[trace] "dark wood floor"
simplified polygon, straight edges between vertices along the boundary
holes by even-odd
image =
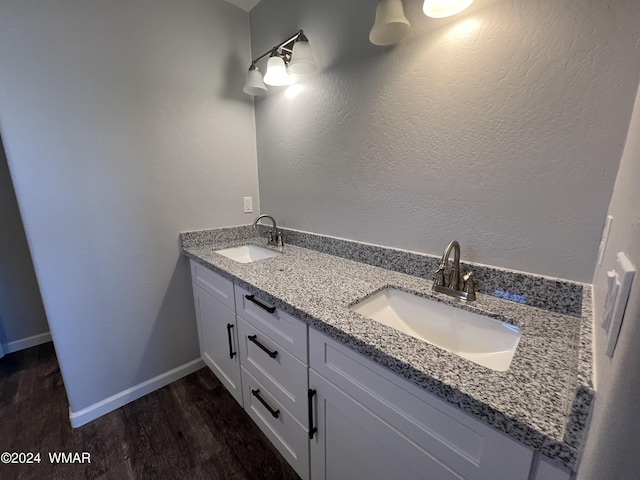
[[[41,462],[33,465],[0,464],[0,479],[163,479],[298,479],[296,474],[208,369],[201,370],[77,429],[70,428],[68,416],[68,402],[53,347],[50,343],[5,356],[0,361],[0,452],[40,452]],[[91,464],[51,464],[48,452],[89,452]]]

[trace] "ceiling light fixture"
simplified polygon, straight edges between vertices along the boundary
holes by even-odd
[[[293,84],[296,80],[296,74],[304,74],[313,73],[318,68],[312,53],[308,39],[300,29],[295,35],[269,50],[252,61],[243,90],[248,95],[261,95],[269,92],[265,84],[273,86],[284,86]],[[269,55],[266,72],[263,79],[256,63],[267,56]]]

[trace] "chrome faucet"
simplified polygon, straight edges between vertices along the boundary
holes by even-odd
[[[257,228],[257,225],[260,220],[264,218],[269,218],[272,222],[273,226],[269,233],[268,245],[271,245],[279,247],[283,247],[284,245],[282,236],[281,231],[277,229],[276,220],[271,216],[266,214],[262,214],[255,219],[253,223],[253,228]]]
[[[473,301],[476,299],[475,290],[475,285],[472,273],[471,271],[462,277],[462,283],[460,280],[460,246],[458,242],[454,240],[447,245],[444,251],[439,268],[436,270],[434,282],[432,287],[434,291],[447,294],[456,298],[464,299],[468,301]],[[452,249],[454,254],[454,259],[448,275],[446,270],[449,266],[449,259]]]

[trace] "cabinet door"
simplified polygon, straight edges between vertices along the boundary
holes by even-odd
[[[240,362],[238,350],[237,329],[235,314],[219,301],[210,295],[197,285],[193,283],[194,296],[200,343],[201,357],[221,382],[242,406],[242,398],[240,368]]]
[[[311,479],[316,480],[326,479],[331,480],[349,479],[412,480],[422,479],[435,480],[458,480],[464,478],[446,467],[375,414],[310,369],[310,388],[316,390],[316,394],[312,401],[314,422],[317,430],[310,444],[311,462]]]
[[[471,480],[524,480],[528,479],[533,455],[531,448],[467,415],[460,410],[398,376],[340,343],[311,328],[309,350],[310,368],[365,408],[371,415],[381,419],[389,426],[390,436],[399,431],[405,440],[418,447],[414,452],[422,451],[424,462],[428,458],[439,465],[446,465],[445,470],[455,472],[457,476],[450,477],[445,473],[422,473],[431,480],[437,480],[441,478],[463,478]]]

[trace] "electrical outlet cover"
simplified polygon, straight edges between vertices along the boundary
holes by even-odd
[[[244,213],[252,213],[253,211],[253,204],[252,197],[248,196],[250,197],[243,197],[244,209]]]

